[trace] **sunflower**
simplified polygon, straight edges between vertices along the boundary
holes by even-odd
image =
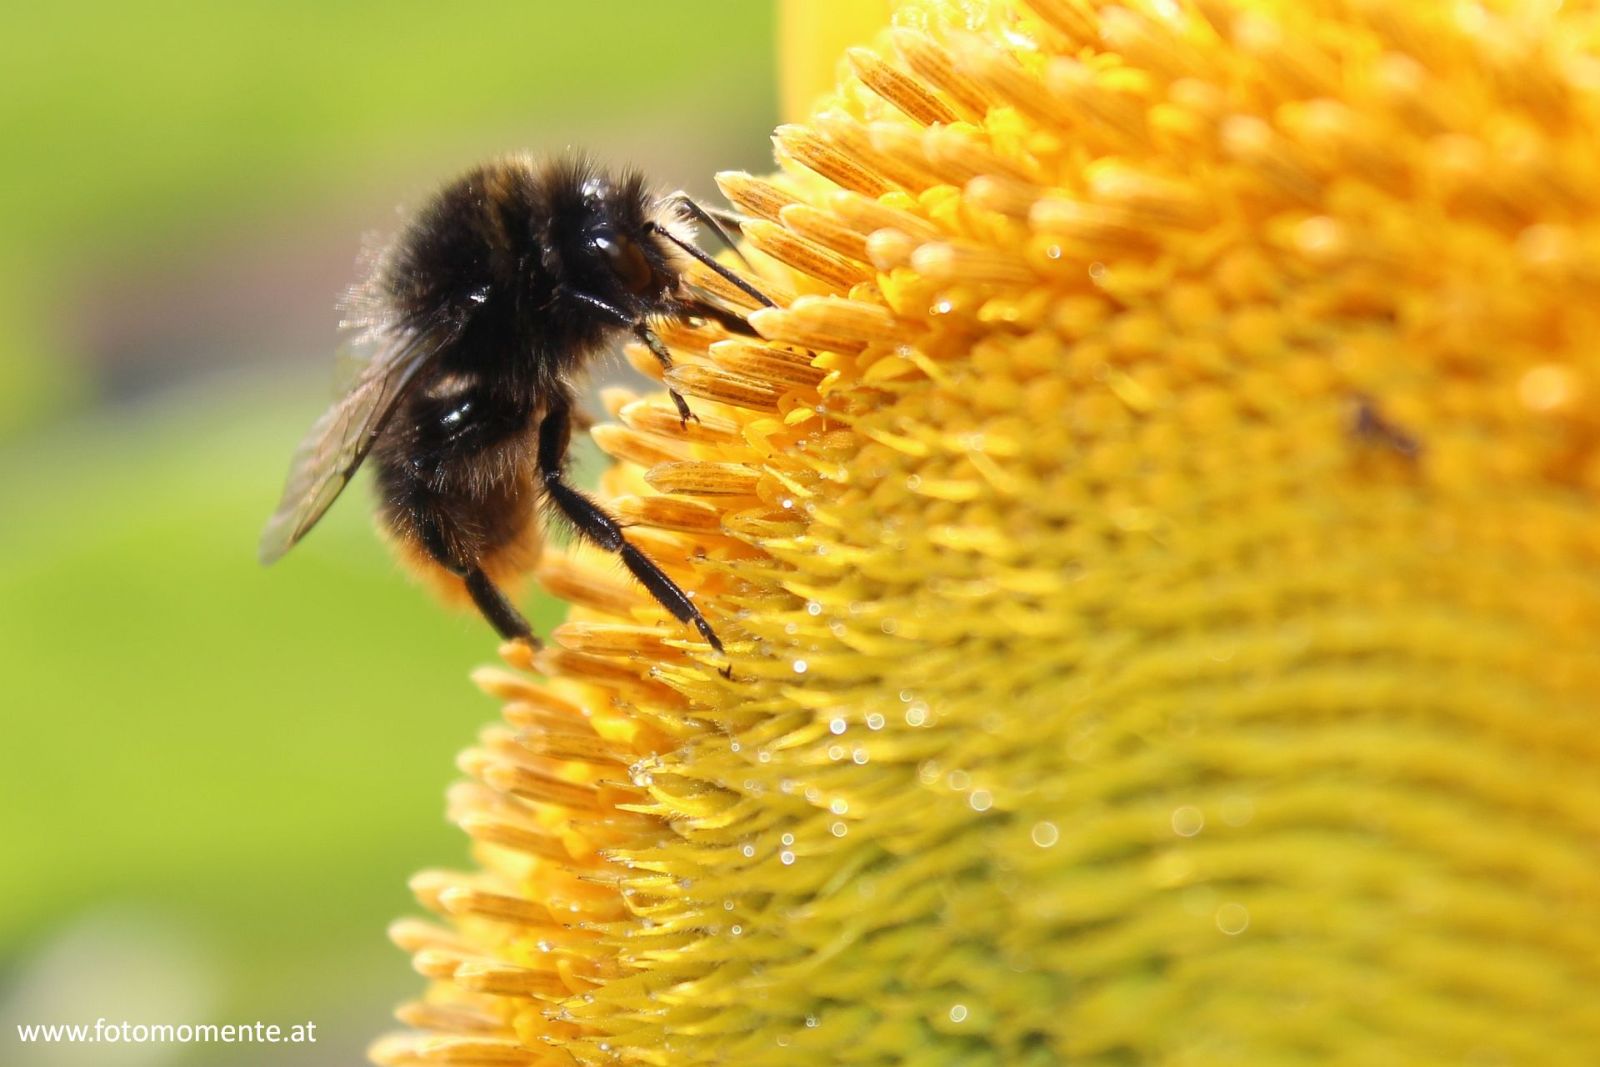
[[[666,331],[681,364],[665,376],[700,416],[683,429],[665,395],[609,394],[602,496],[714,619],[730,658],[713,657],[597,554],[551,552],[540,579],[573,606],[551,649],[477,674],[504,714],[463,757],[450,813],[475,843],[476,871],[421,874],[412,887],[436,920],[399,922],[392,934],[431,983],[372,1054],[379,1064],[969,1064],[1592,1063],[1600,1052],[1600,500],[1600,17],[1589,3],[1414,4],[1131,0],[908,0],[837,60],[835,86],[775,136],[777,174],[719,176],[742,213],[751,280],[780,305],[766,310],[707,272],[696,280],[747,310],[756,338],[685,324]]]

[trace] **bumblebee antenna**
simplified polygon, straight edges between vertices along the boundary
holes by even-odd
[[[661,235],[725,280],[766,307],[777,307],[774,302],[752,286],[737,274],[691,243],[681,239],[659,224],[649,223],[649,229]]]
[[[734,253],[747,268],[751,268],[751,264],[725,229],[723,222],[742,231],[744,219],[736,214],[706,207],[681,190],[668,195],[664,201],[675,205],[688,214],[692,220],[704,226],[717,236],[724,246]]]

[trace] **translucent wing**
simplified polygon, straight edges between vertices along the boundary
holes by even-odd
[[[421,371],[461,332],[458,325],[450,322],[419,331],[409,331],[386,337],[346,394],[317,421],[295,453],[280,503],[265,527],[259,546],[259,558],[265,565],[281,557],[311,529],[346,486]]]

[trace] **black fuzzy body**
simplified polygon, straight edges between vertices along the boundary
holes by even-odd
[[[662,606],[720,651],[723,646],[691,597],[626,537],[614,517],[565,480],[566,457],[573,423],[573,379],[599,351],[628,336],[642,342],[665,368],[673,361],[649,320],[693,315],[739,333],[749,330],[741,316],[684,291],[677,256],[691,257],[760,304],[771,304],[758,290],[700,250],[674,225],[696,219],[733,244],[711,213],[680,193],[654,199],[635,172],[614,176],[574,159],[540,165],[515,157],[475,169],[440,192],[382,255],[367,281],[349,296],[350,322],[373,352],[343,396],[318,419],[295,452],[280,503],[264,528],[258,553],[265,564],[282,557],[312,529],[369,457],[375,469],[382,519],[406,554],[450,590],[467,594],[502,637],[538,644],[527,622],[500,586],[528,572],[542,548],[537,517],[542,505],[567,520],[580,537],[615,556]],[[668,389],[684,426],[693,417],[683,396]]]
[[[488,619],[507,637],[531,635],[494,583],[516,577],[537,558],[539,505],[553,503],[588,537],[617,552],[625,549],[618,529],[594,504],[562,483],[574,378],[595,355],[630,335],[646,336],[648,318],[681,314],[676,253],[662,231],[669,223],[636,174],[614,177],[571,160],[540,166],[515,158],[476,169],[441,191],[386,253],[361,297],[385,332],[396,336],[447,335],[372,443],[382,518],[404,547],[461,579]],[[662,600],[676,616],[688,620],[681,605]]]

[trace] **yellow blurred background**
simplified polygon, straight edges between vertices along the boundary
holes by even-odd
[[[339,291],[351,281],[364,234],[392,232],[398,213],[475,160],[510,150],[557,151],[571,144],[646,169],[662,186],[711,195],[714,170],[770,168],[767,134],[775,119],[772,10],[747,0],[281,6],[97,3],[13,11],[0,41],[0,366],[0,848],[0,1061],[9,1064],[350,1064],[419,982],[383,935],[389,919],[415,910],[404,884],[417,868],[464,863],[466,844],[441,815],[454,754],[495,711],[464,678],[496,645],[480,619],[446,613],[404,578],[371,531],[364,484],[285,562],[263,572],[253,553],[296,440],[330,399]],[[315,1046],[22,1045],[16,1024],[96,1021],[318,1023]],[[547,629],[558,609],[530,603],[535,623]]]

